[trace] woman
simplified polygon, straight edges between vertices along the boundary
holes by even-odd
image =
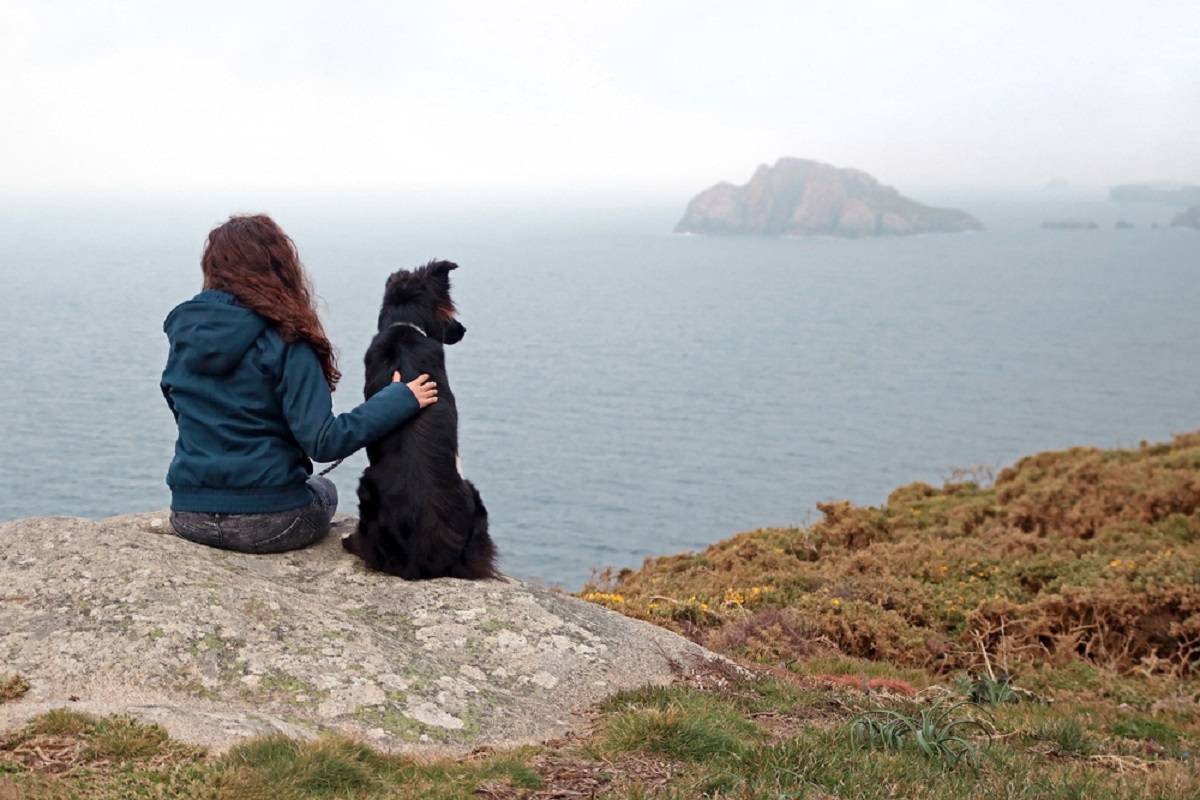
[[[388,433],[438,398],[436,385],[424,374],[405,385],[395,372],[392,384],[349,412],[333,416],[331,395],[340,377],[332,347],[318,318],[310,283],[292,240],[267,215],[235,216],[210,232],[202,255],[203,291],[174,309],[163,323],[171,347],[160,386],[178,425],[178,438],[166,481],[172,492],[171,523],[177,535],[205,545],[254,553],[280,552],[308,546],[328,534],[338,494],[331,480],[311,476],[313,461],[335,461]]]

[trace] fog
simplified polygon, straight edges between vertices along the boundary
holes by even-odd
[[[300,192],[448,192],[662,199],[724,179],[743,181],[758,163],[789,154],[862,168],[900,187],[1040,187],[1053,179],[1084,187],[1140,179],[1200,180],[1200,8],[1196,2],[797,3],[662,2],[650,3],[451,3],[328,2],[82,3],[5,1],[0,7],[0,174],[6,191],[46,193],[295,191]]]

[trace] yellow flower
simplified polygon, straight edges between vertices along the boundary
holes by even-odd
[[[831,598],[831,604],[835,607],[839,607],[841,604],[841,600],[837,598],[833,598],[832,600]]]
[[[625,601],[623,595],[615,593],[593,592],[583,594],[583,599],[587,601],[604,604],[614,604],[612,605],[623,604]]]

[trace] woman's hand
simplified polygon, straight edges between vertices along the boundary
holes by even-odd
[[[416,398],[420,408],[424,408],[437,402],[437,384],[429,379],[429,374],[422,374],[417,378],[406,383],[408,387]],[[399,370],[393,372],[393,383],[402,381]]]

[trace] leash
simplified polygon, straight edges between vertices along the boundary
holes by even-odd
[[[338,467],[346,458],[341,458],[336,461],[318,473],[318,477],[323,477]]]
[[[407,327],[411,328],[419,333],[424,337],[429,338],[427,333],[420,327],[410,322],[401,321],[390,324],[388,328],[395,327]],[[338,467],[345,459],[341,458],[319,472],[317,477],[323,477]]]

